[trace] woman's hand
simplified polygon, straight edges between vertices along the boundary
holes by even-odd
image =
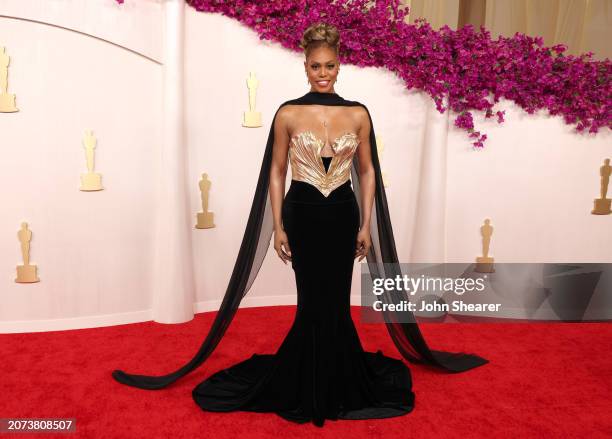
[[[357,262],[359,262],[366,257],[370,249],[371,245],[371,240],[369,232],[369,227],[364,227],[366,228],[361,228],[357,235],[356,242],[357,240],[356,247],[355,257],[360,257]]]
[[[291,252],[289,247],[287,234],[284,230],[274,231],[274,247],[278,255],[286,266],[287,261],[291,261]]]

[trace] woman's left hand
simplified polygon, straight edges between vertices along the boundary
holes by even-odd
[[[359,257],[358,262],[365,258],[369,251],[371,246],[371,240],[369,232],[369,227],[361,228],[357,235],[357,241],[356,246],[355,257]]]

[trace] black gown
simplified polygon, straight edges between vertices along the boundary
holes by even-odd
[[[212,375],[193,390],[193,399],[204,411],[227,411],[238,410],[275,413],[288,420],[300,423],[312,421],[316,426],[323,426],[324,420],[384,418],[408,414],[414,407],[414,397],[409,369],[402,361],[384,356],[381,350],[374,353],[363,350],[350,313],[350,297],[356,239],[360,223],[359,207],[349,179],[325,197],[315,187],[302,181],[292,180],[282,206],[282,218],[292,255],[291,264],[295,274],[297,290],[297,309],[294,321],[286,337],[274,355],[254,354],[248,359]],[[327,172],[332,157],[322,157]]]
[[[350,284],[349,272],[354,264],[353,254],[360,202],[359,165],[356,154],[350,167],[351,179],[344,187],[338,187],[324,200],[318,190],[303,182],[293,181],[283,204],[282,216],[290,243],[298,293],[298,309],[293,326],[275,355],[253,354],[251,358],[211,376],[193,390],[193,398],[204,409],[221,411],[239,409],[275,412],[298,423],[310,419],[320,426],[325,418],[357,419],[394,416],[409,412],[414,404],[409,371],[402,361],[384,357],[380,351],[374,353],[363,352],[348,311]],[[274,121],[281,107],[289,105],[361,106],[367,113],[371,128],[369,142],[376,183],[369,230],[372,244],[367,256],[368,272],[371,278],[393,278],[401,274],[377,150],[375,129],[368,108],[362,103],[345,99],[337,94],[311,91],[300,97],[283,102],[276,111],[271,123],[250,211],[239,252],[220,307],[210,328],[198,350],[188,362],[166,375],[140,375],[117,369],[112,372],[113,379],[122,384],[146,390],[163,389],[197,368],[209,357],[221,340],[253,283],[270,247],[274,223],[269,190],[269,181],[274,141]],[[430,365],[451,373],[463,372],[485,364],[489,361],[472,353],[438,351],[429,347],[412,313],[405,311],[401,313],[384,312],[385,324],[390,336],[402,357],[413,363]],[[407,294],[398,291],[390,297],[380,296],[385,303],[407,302]],[[324,223],[329,227],[305,227],[307,220]],[[313,272],[314,263],[317,267],[315,276],[304,275]],[[311,377],[314,381],[306,382],[304,377]],[[333,265],[322,263],[332,259]]]

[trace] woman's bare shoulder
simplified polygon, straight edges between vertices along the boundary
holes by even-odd
[[[351,107],[351,116],[356,126],[359,133],[365,132],[368,135],[370,128],[370,122],[367,110],[363,106],[359,105]]]
[[[356,105],[348,107],[353,115],[356,117],[361,118],[367,116],[367,111],[364,106],[360,104],[361,105]]]
[[[353,106],[349,107],[351,116],[355,122],[359,124],[360,125],[367,123],[369,121],[368,114],[367,110],[362,106],[360,105],[355,105],[357,106]]]
[[[286,104],[281,107],[278,111],[277,116],[285,120],[294,116],[299,113],[299,105],[291,104]]]

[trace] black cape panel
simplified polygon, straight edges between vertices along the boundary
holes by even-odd
[[[112,372],[113,378],[123,384],[149,390],[164,388],[201,365],[215,349],[229,326],[243,298],[248,292],[257,275],[267,253],[273,233],[273,219],[269,189],[269,178],[274,140],[274,122],[279,109],[286,105],[322,105],[361,106],[367,111],[371,126],[370,137],[371,155],[375,174],[376,186],[374,203],[372,209],[370,235],[373,244],[366,258],[372,278],[402,275],[398,265],[398,260],[377,151],[375,131],[369,111],[365,105],[357,101],[346,100],[335,93],[309,92],[301,97],[282,103],[276,111],[271,124],[258,180],[242,242],[224,298],[210,330],[197,352],[190,361],[172,373],[160,376],[137,375],[118,370]],[[393,313],[385,314],[388,332],[402,356],[411,362],[428,364],[449,372],[462,372],[485,364],[489,361],[474,354],[442,352],[430,349],[425,341],[411,311],[403,311],[403,320],[408,314],[410,323],[395,322]],[[357,153],[352,161],[351,178],[354,192],[361,209],[361,196]],[[395,293],[398,300],[408,300],[407,296],[402,297]]]

